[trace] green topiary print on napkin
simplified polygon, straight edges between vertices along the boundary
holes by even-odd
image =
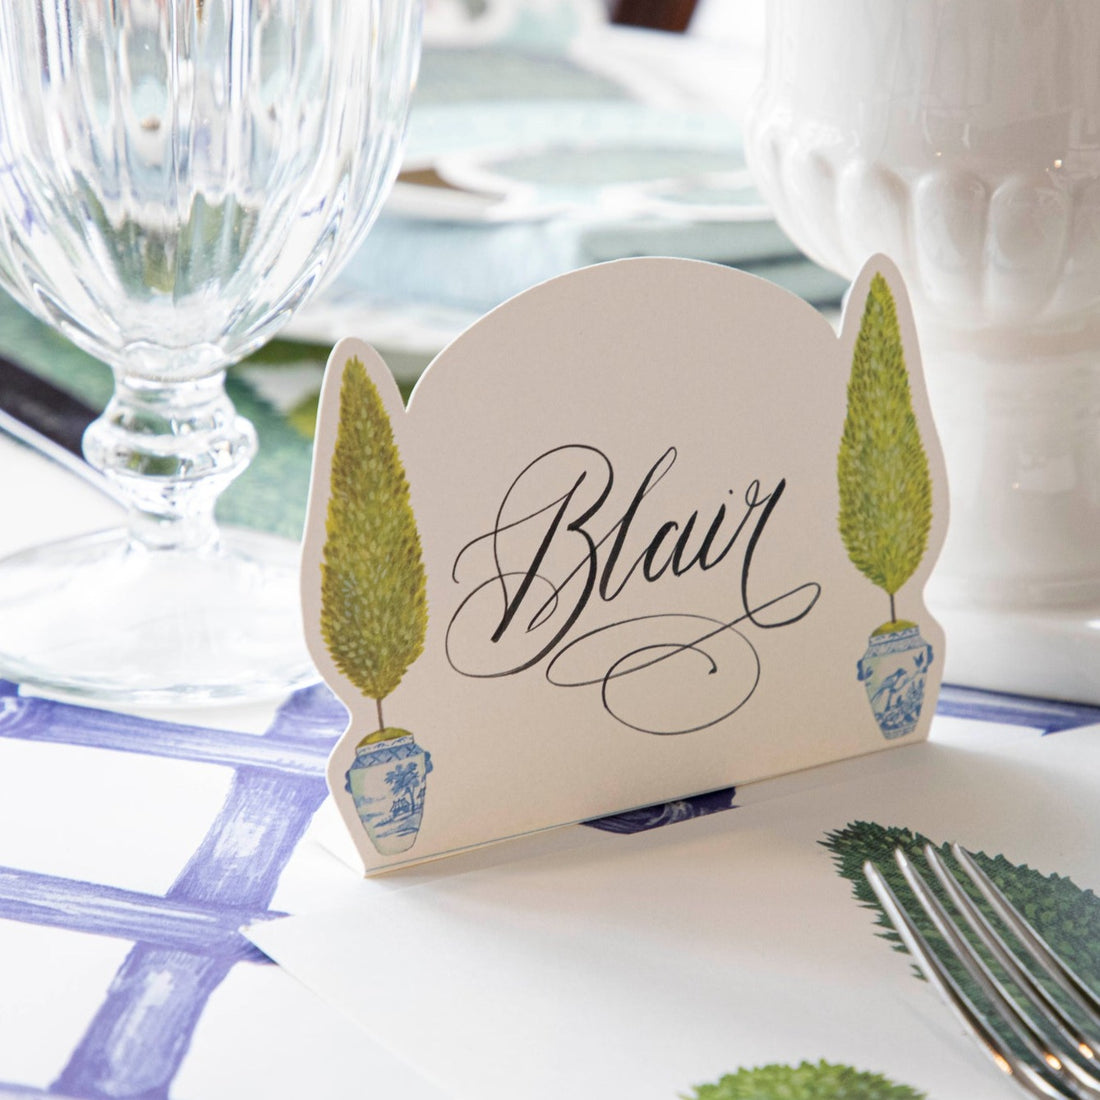
[[[816,1064],[805,1062],[797,1066],[772,1064],[725,1075],[716,1083],[697,1086],[682,1100],[922,1100],[925,1095],[906,1085],[895,1084],[882,1075],[858,1070],[853,1067],[821,1061]]]
[[[1024,865],[1013,864],[1002,855],[991,856],[974,852],[974,860],[1050,946],[1089,985],[1100,990],[1100,899],[1089,889],[1082,890],[1067,877],[1056,874],[1045,875]],[[943,943],[929,920],[922,915],[892,856],[895,848],[901,848],[925,878],[936,896],[945,901],[944,891],[927,868],[923,850],[929,839],[908,829],[858,821],[828,834],[822,844],[831,852],[838,872],[852,883],[853,895],[860,905],[876,911],[882,937],[890,941],[898,951],[906,951],[864,877],[861,865],[870,859],[877,866],[935,950]],[[987,915],[990,910],[977,891],[963,876],[959,883]],[[952,966],[952,972],[968,992],[980,996],[960,969]],[[947,842],[938,846],[938,851],[950,867],[954,864]]]

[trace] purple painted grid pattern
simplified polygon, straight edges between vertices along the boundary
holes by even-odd
[[[147,1100],[166,1097],[208,999],[236,962],[267,960],[236,930],[246,922],[280,915],[268,910],[281,872],[326,792],[323,769],[329,750],[346,723],[346,712],[322,686],[302,690],[286,700],[265,735],[254,736],[146,720],[17,695],[15,685],[0,682],[0,736],[113,749],[232,766],[235,774],[223,806],[194,854],[163,898],[10,869],[0,869],[0,917],[119,937],[135,942],[71,1059],[46,1094],[14,1084],[0,1084],[0,1097],[53,1096]]]
[[[938,701],[937,713],[942,715],[1031,728],[1049,734],[1065,730],[1100,724],[1100,706],[1031,698],[1017,695],[995,693],[953,685],[943,685]]]
[[[224,804],[199,847],[164,898],[0,867],[0,917],[122,938],[135,943],[83,1037],[54,1084],[46,1091],[0,1082],[0,1100],[52,1097],[79,1100],[156,1100],[166,1098],[208,998],[238,961],[267,961],[236,929],[246,922],[280,916],[269,908],[280,874],[326,791],[323,776],[326,757],[345,723],[345,711],[322,685],[298,692],[283,704],[266,734],[259,737],[135,718],[17,695],[16,686],[0,680],[0,737],[107,748],[232,767],[235,775]],[[1033,727],[1045,733],[1100,722],[1100,708],[1040,701],[945,686],[940,697],[940,714]],[[587,824],[613,832],[632,832],[732,807],[735,789],[728,788],[688,799],[600,819]],[[167,981],[173,994],[162,996]]]

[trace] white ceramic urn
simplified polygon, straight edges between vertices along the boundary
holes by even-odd
[[[923,361],[950,480],[950,526],[944,551],[928,587],[927,600],[947,631],[946,679],[991,689],[1100,703],[1100,4],[1095,0],[770,0],[765,75],[748,117],[746,139],[750,167],[783,228],[813,259],[851,279],[874,251],[889,254],[903,272],[914,308]]]

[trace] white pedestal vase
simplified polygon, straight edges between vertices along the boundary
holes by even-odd
[[[746,124],[749,162],[781,225],[812,258],[851,279],[873,252],[885,252],[899,265],[912,298],[930,397],[949,472],[951,517],[947,542],[927,590],[928,603],[947,631],[946,678],[975,686],[1100,704],[1100,323],[1100,144],[1100,6],[1093,0],[771,0],[765,75]]]

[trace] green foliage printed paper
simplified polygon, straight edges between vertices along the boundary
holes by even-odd
[[[724,1076],[716,1083],[697,1086],[684,1100],[923,1100],[924,1094],[906,1085],[897,1084],[880,1074],[858,1070],[851,1066],[829,1063],[823,1060],[817,1063],[804,1062],[797,1066],[773,1064],[738,1071]]]
[[[1079,888],[1070,878],[1057,874],[1046,875],[1028,866],[1012,863],[1004,854],[990,855],[981,852],[973,854],[975,861],[1046,942],[1089,987],[1100,991],[1100,899],[1091,890]],[[907,951],[863,875],[863,862],[874,862],[930,944],[975,1003],[982,1003],[982,994],[961,967],[951,959],[942,937],[920,910],[892,855],[899,847],[923,875],[931,890],[942,901],[947,901],[942,886],[926,868],[924,850],[930,838],[906,828],[858,820],[832,832],[822,842],[831,853],[838,873],[851,882],[853,898],[863,907],[874,911],[881,935],[899,952]],[[992,912],[975,887],[961,875],[959,881],[973,901],[989,917]],[[935,845],[948,866],[955,865],[947,842]]]

